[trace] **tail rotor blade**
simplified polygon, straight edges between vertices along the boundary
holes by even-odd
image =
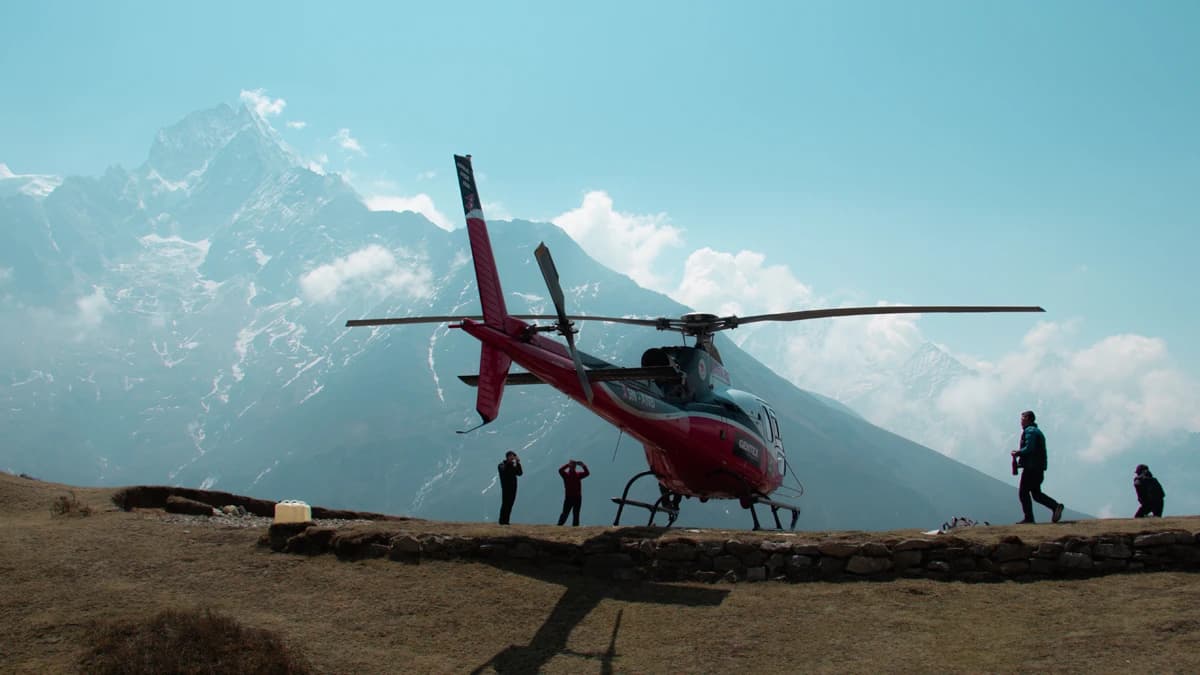
[[[568,319],[565,310],[565,301],[559,280],[558,274],[549,250],[543,242],[535,250],[535,255],[557,313],[559,331],[565,336],[570,353],[585,396],[590,404],[594,398],[591,386],[574,343],[572,324]]]

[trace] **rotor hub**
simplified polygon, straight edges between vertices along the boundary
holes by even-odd
[[[706,336],[717,330],[721,330],[723,320],[715,314],[705,313],[690,313],[682,315],[676,328],[684,332],[685,334],[700,337]]]

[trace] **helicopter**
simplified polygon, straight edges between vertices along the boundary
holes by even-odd
[[[735,388],[713,340],[714,334],[751,323],[869,315],[923,313],[1043,312],[1037,306],[888,306],[817,309],[737,317],[694,312],[678,317],[641,318],[567,314],[559,276],[548,248],[542,243],[533,251],[556,311],[555,315],[508,314],[469,154],[454,156],[482,311],[482,315],[410,317],[348,320],[346,327],[446,323],[481,341],[479,374],[459,376],[466,384],[477,387],[476,409],[482,420],[472,431],[496,420],[506,385],[548,384],[643,444],[648,469],[628,479],[621,497],[612,499],[618,506],[613,525],[618,526],[625,506],[648,510],[650,526],[659,512],[665,514],[668,528],[677,520],[682,498],[735,499],[752,514],[753,530],[761,529],[755,506],[769,507],[777,529],[782,529],[779,511],[791,512],[790,528],[794,530],[801,507],[773,497],[789,469],[777,417],[770,404],[752,393]],[[646,349],[637,367],[619,367],[575,348],[576,321],[602,321],[678,332],[695,343]],[[633,483],[649,475],[657,479],[660,497],[653,503],[628,498]],[[543,334],[552,332],[564,338],[565,344]],[[509,372],[514,362],[526,372]]]

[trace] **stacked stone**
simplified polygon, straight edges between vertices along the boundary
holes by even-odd
[[[581,544],[546,541],[524,536],[468,537],[374,531],[342,531],[309,523],[272,525],[261,542],[276,551],[312,555],[332,553],[343,559],[384,558],[416,565],[425,560],[481,560],[504,566],[534,566],[549,571],[576,573],[616,580],[761,582],[913,578],[975,582],[1087,576],[1123,572],[1200,569],[1200,534],[1177,530],[1130,535],[1113,534],[1094,537],[1066,537],[1033,545],[1011,535],[994,544],[975,543],[953,536],[859,543],[834,540],[816,543],[730,539],[724,542],[673,536],[658,539],[606,533]]]

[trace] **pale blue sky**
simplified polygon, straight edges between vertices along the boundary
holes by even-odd
[[[512,216],[547,220],[579,206],[586,191],[604,190],[621,213],[654,215],[682,230],[683,245],[665,250],[658,263],[675,284],[692,250],[760,251],[768,265],[784,265],[820,299],[842,302],[1043,304],[1051,321],[1080,320],[1079,348],[1120,332],[1163,338],[1182,371],[1200,376],[1196,283],[1192,280],[1200,209],[1200,4],[1193,2],[954,2],[865,3],[723,2],[485,3],[49,2],[0,4],[0,159],[18,173],[99,174],[108,164],[140,165],[157,129],[255,88],[288,103],[272,124],[306,156],[328,155],[330,171],[346,171],[363,193],[430,196],[442,212],[459,222],[450,154],[473,152],[485,195]],[[924,317],[923,334],[963,352],[994,359],[1014,350],[1036,317]],[[345,151],[331,138],[345,127],[366,153]]]

